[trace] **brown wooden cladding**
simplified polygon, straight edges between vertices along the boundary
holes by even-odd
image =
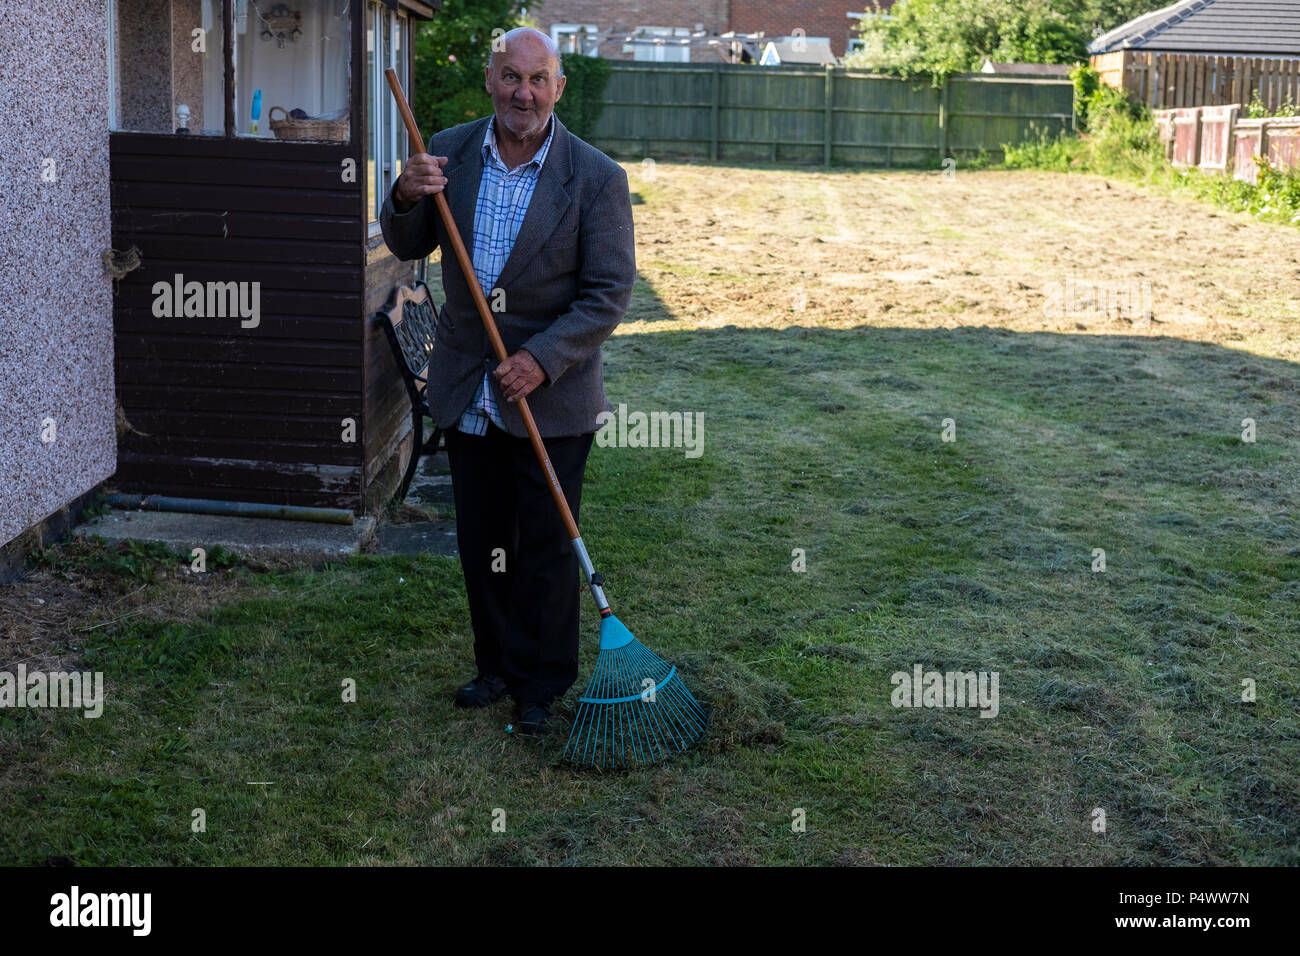
[[[142,263],[115,285],[114,308],[117,394],[132,430],[119,440],[118,489],[174,496],[345,508],[361,514],[382,507],[400,481],[411,442],[409,400],[382,327],[371,318],[399,284],[411,284],[414,264],[395,259],[379,237],[369,237],[365,181],[364,2],[353,10],[350,74],[351,143],[321,143],[228,137],[110,133],[110,178],[114,249],[140,248]],[[240,318],[158,318],[153,315],[154,282],[173,282],[179,272],[186,282],[260,282],[259,325],[242,329]],[[442,4],[399,0],[414,18],[428,19]],[[355,159],[358,182],[343,183],[343,162]],[[344,418],[356,420],[356,442],[342,442]],[[413,46],[409,19],[404,45],[413,75]]]
[[[399,281],[409,281],[412,264],[397,262],[380,243],[366,264],[364,183],[343,183],[342,162],[355,154],[350,144],[284,142],[118,133],[109,136],[114,249],[140,248],[141,265],[118,282],[114,305],[117,391],[133,431],[121,439],[116,488],[143,493],[346,508],[360,513],[382,502],[385,489],[367,485],[397,468],[393,461],[409,428],[409,406],[385,339],[369,317]],[[243,329],[240,318],[155,318],[153,283],[173,283],[177,272],[188,282],[259,282],[259,325]],[[356,442],[342,442],[344,418],[357,421]]]
[[[373,509],[397,490],[409,456],[414,453],[409,398],[381,320],[375,319],[375,313],[385,306],[396,286],[413,284],[415,262],[398,260],[387,248],[381,237],[372,237],[365,244],[366,280],[364,359],[363,370],[366,414],[369,425],[364,443],[365,479],[368,490],[366,508]]]

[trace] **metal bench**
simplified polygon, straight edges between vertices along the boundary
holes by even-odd
[[[422,454],[436,454],[443,445],[443,432],[435,426],[428,442],[424,441],[424,417],[431,417],[427,399],[427,378],[430,356],[434,347],[436,314],[427,285],[421,281],[413,287],[401,286],[396,289],[387,304],[376,315],[382,322],[411,400],[413,441],[412,450],[397,500],[404,501]]]

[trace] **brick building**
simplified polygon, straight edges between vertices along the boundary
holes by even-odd
[[[679,62],[710,62],[728,58],[735,48],[724,34],[760,34],[767,39],[794,36],[827,39],[835,56],[843,56],[857,32],[858,21],[848,15],[864,11],[869,0],[542,0],[528,8],[543,31],[549,33],[565,52],[582,52],[612,59]]]
[[[802,35],[809,38],[827,38],[834,56],[841,57],[845,55],[849,40],[857,37],[859,20],[848,17],[849,12],[860,13],[868,6],[866,0],[840,0],[836,3],[825,0],[730,0],[728,5],[730,9],[729,29],[745,33],[762,32],[768,37],[797,36]]]

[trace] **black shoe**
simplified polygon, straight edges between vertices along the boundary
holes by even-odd
[[[544,733],[551,713],[549,702],[533,701],[526,701],[519,707],[519,717],[516,732],[529,736],[539,736]]]
[[[454,697],[455,705],[462,708],[481,708],[489,706],[499,700],[506,692],[505,680],[497,676],[480,674],[470,682],[456,691]]]

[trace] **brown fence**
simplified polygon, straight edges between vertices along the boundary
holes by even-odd
[[[1155,109],[1248,104],[1256,92],[1268,110],[1273,113],[1287,102],[1300,103],[1300,59],[1151,53],[1131,51],[1120,51],[1092,57],[1092,64],[1107,85],[1124,90],[1137,100]]]
[[[1154,116],[1168,159],[1174,166],[1182,168],[1196,167],[1206,172],[1231,174],[1237,179],[1256,183],[1258,170],[1257,157],[1266,158],[1271,165],[1284,168],[1300,168],[1300,117],[1289,117],[1256,119],[1242,118],[1238,104],[1224,106],[1198,107],[1154,111]]]

